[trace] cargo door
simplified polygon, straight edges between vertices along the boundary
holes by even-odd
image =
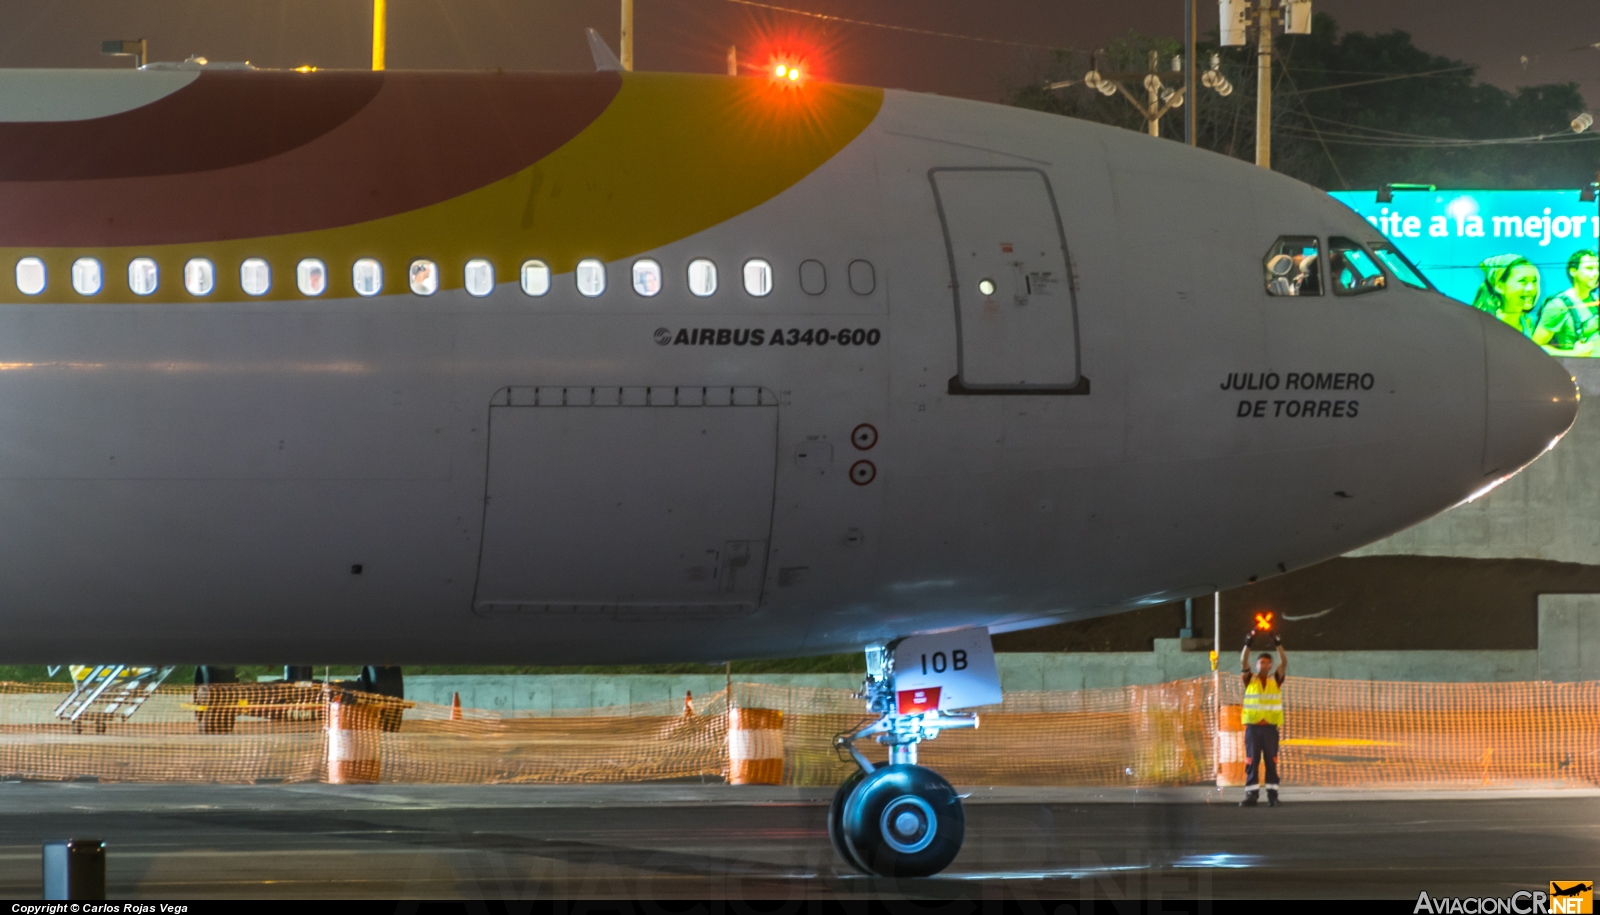
[[[773,505],[778,413],[776,396],[758,387],[540,387],[503,390],[490,410],[489,458],[483,536],[474,608],[478,614],[594,614],[613,619],[674,617],[717,618],[751,614],[759,603],[764,580]]]
[[[1028,168],[937,168],[930,171],[947,244],[958,331],[958,374],[951,382],[951,393],[1053,392],[1082,394],[1074,294],[1064,235],[1049,181],[1040,170]]]

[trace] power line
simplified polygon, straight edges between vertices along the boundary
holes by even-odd
[[[1318,138],[1324,142],[1342,145],[1393,148],[1472,148],[1542,144],[1546,145],[1594,142],[1600,139],[1600,134],[1574,134],[1569,131],[1514,138],[1501,138],[1478,140],[1455,138],[1426,138],[1408,139],[1323,131],[1284,124],[1278,128],[1302,139]]]
[[[1311,88],[1306,90],[1300,90],[1301,94],[1305,94],[1342,89],[1417,77],[1431,76],[1476,69],[1476,65],[1467,65],[1436,70],[1402,74],[1367,80]]]
[[[749,0],[725,0],[732,3],[779,12],[824,20],[922,35],[1009,46],[1048,50],[1070,50],[1057,46],[985,37],[881,23],[785,7]]]

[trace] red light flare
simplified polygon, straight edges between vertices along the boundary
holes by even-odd
[[[776,81],[799,83],[816,79],[827,71],[826,62],[825,38],[805,32],[793,26],[768,23],[761,25],[740,44],[740,56],[751,63],[742,69],[764,75]],[[747,43],[749,48],[748,53],[743,49]]]
[[[1272,630],[1274,614],[1270,611],[1255,614],[1255,627],[1258,631],[1265,632]]]

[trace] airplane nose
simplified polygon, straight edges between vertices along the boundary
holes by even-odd
[[[1555,443],[1572,425],[1578,408],[1578,390],[1574,379],[1562,364],[1503,322],[1491,318],[1485,323],[1486,375],[1487,388],[1483,467],[1485,473],[1511,473],[1536,458]]]

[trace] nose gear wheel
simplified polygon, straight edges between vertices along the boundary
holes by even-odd
[[[932,770],[910,764],[880,767],[860,781],[849,794],[842,808],[841,830],[850,855],[870,873],[886,877],[923,877],[939,873],[953,861],[960,849],[964,833],[964,814],[959,797],[947,781]]]

